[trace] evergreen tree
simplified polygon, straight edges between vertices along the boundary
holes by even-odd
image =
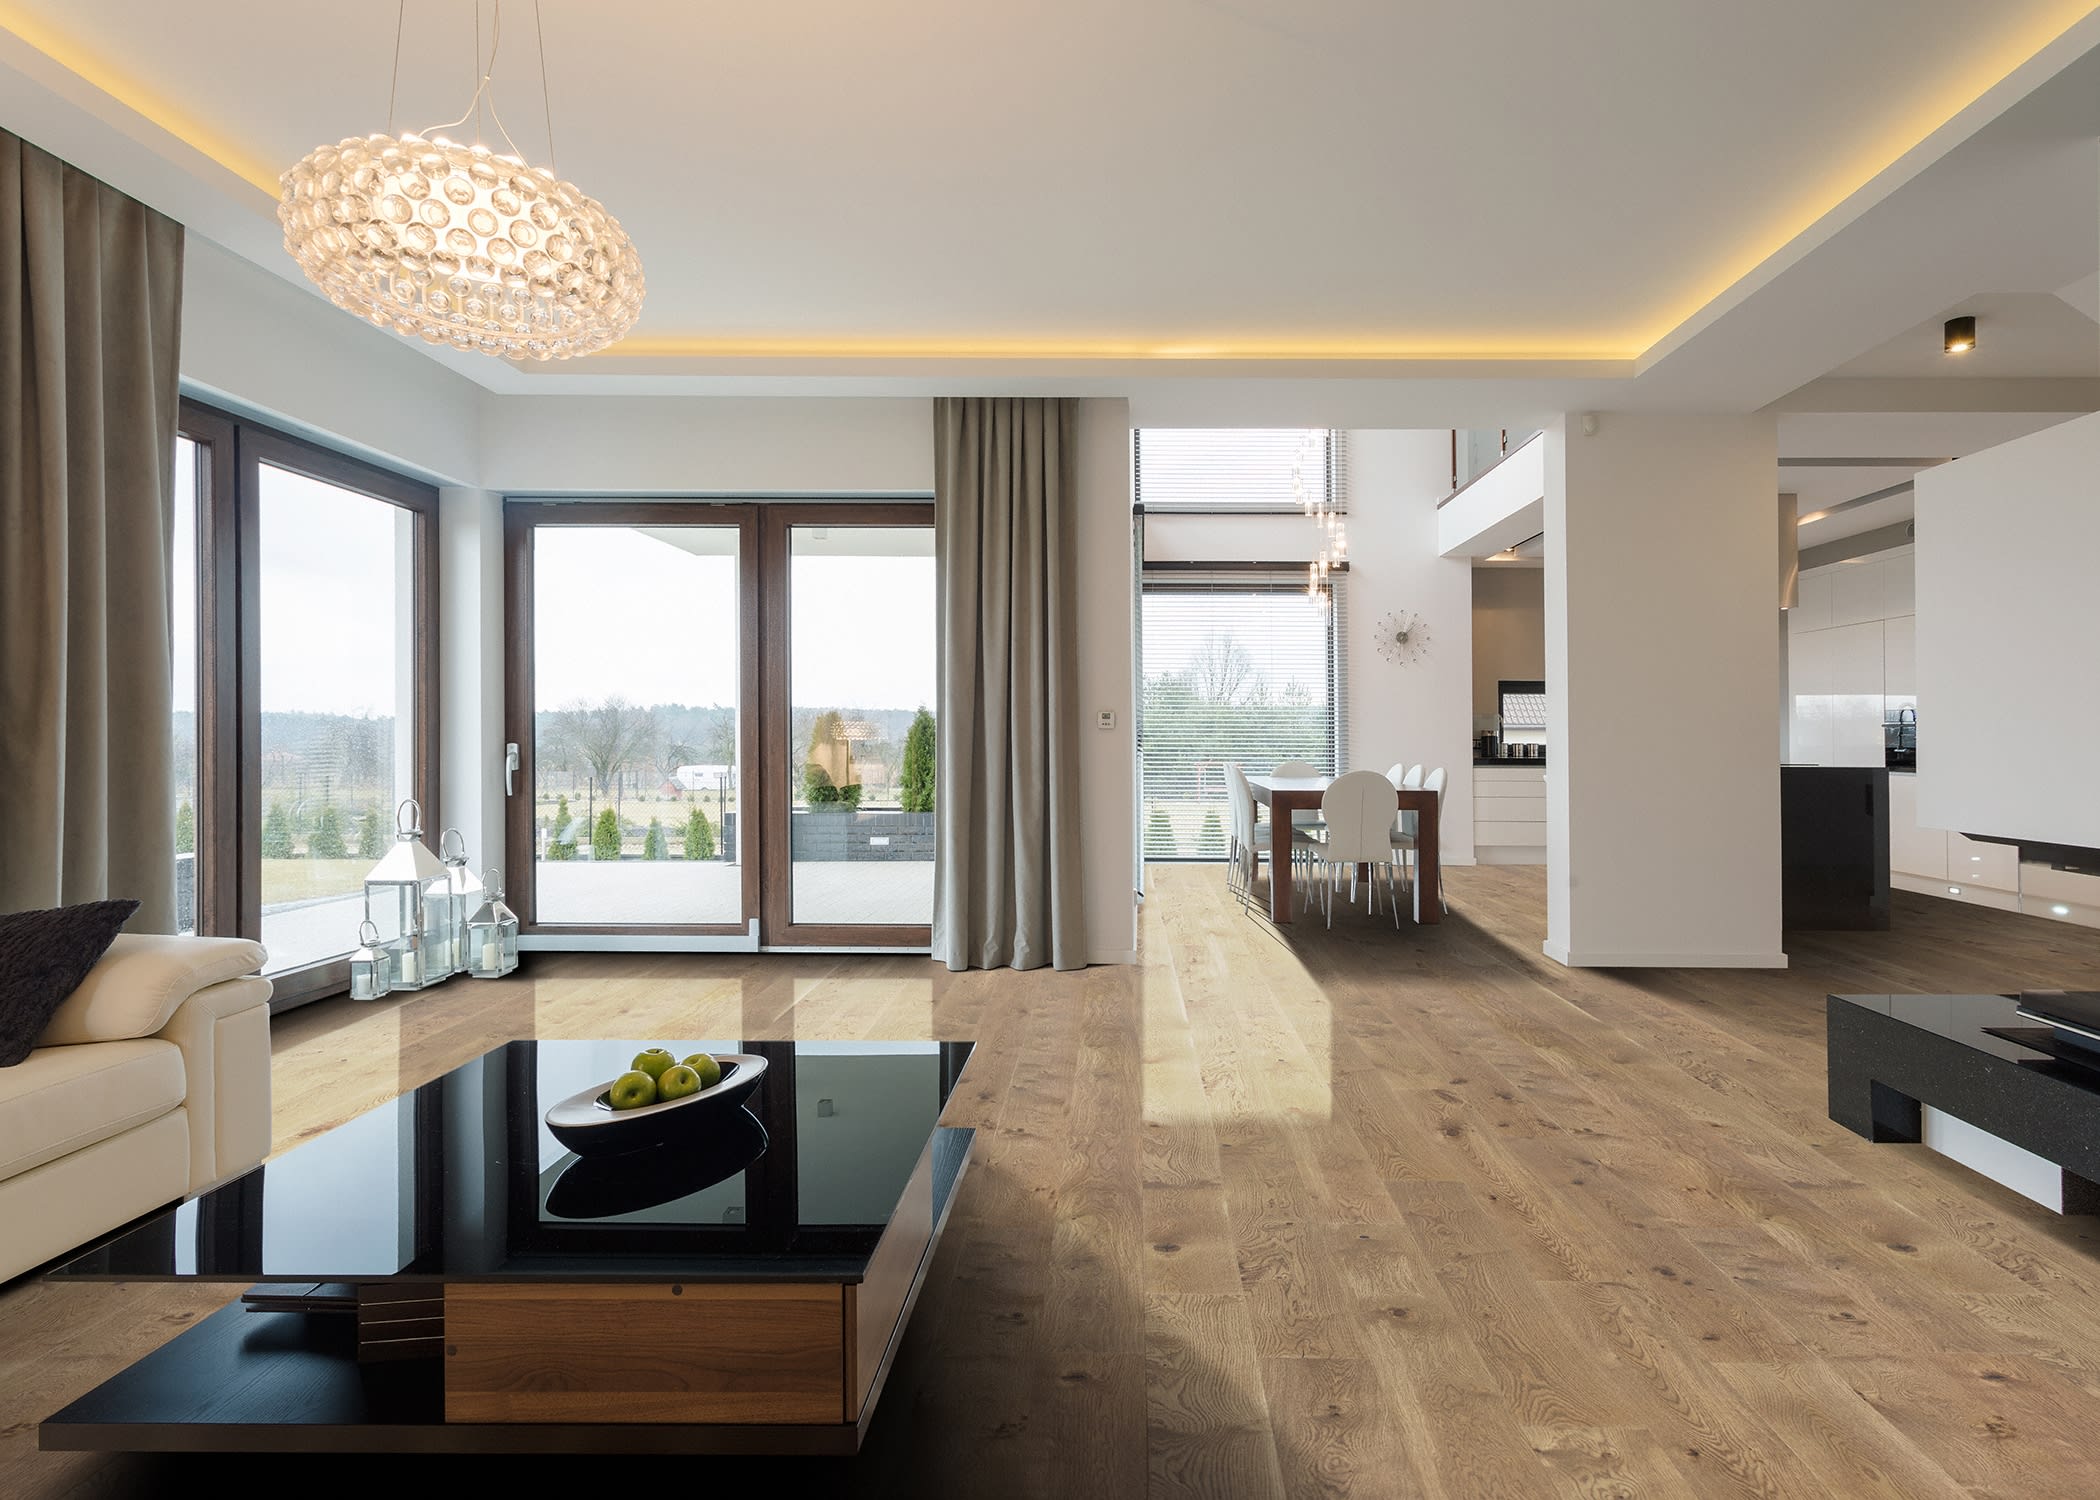
[[[1143,855],[1147,858],[1171,858],[1178,852],[1172,824],[1164,807],[1155,805],[1148,817],[1144,841]]]
[[[558,797],[556,809],[551,820],[546,856],[551,861],[568,861],[574,859],[576,851],[575,830],[567,796],[563,794]]]
[[[593,829],[592,840],[593,859],[601,861],[617,860],[621,857],[623,837],[618,816],[613,808],[609,807],[600,812]]]
[[[178,807],[175,817],[175,851],[179,854],[193,854],[195,850],[195,812],[189,801],[185,799]]]
[[[376,862],[385,854],[385,832],[378,807],[370,807],[359,821],[358,832],[357,854],[360,859]]]
[[[323,804],[317,815],[313,830],[308,841],[308,852],[311,857],[319,859],[344,859],[348,852],[341,825],[340,816],[332,800],[328,798]]]
[[[936,731],[934,716],[922,707],[916,713],[909,728],[903,753],[900,781],[900,803],[905,812],[933,812],[935,804],[936,772]]]
[[[699,860],[712,859],[717,851],[713,828],[704,811],[696,804],[687,819],[684,843],[684,858],[688,860]]]
[[[836,805],[840,799],[840,792],[828,771],[813,758],[804,764],[804,801],[811,807]]]
[[[665,846],[663,829],[660,818],[652,817],[644,838],[641,855],[642,859],[652,861],[665,859]]]
[[[293,835],[290,817],[282,802],[273,802],[265,818],[261,835],[261,857],[265,859],[287,859],[293,857]]]
[[[1197,852],[1206,856],[1215,853],[1222,855],[1225,851],[1225,839],[1222,825],[1217,809],[1206,809],[1200,825]]]

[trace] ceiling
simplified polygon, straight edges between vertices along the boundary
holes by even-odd
[[[1568,7],[1523,0],[1077,0],[1035,8],[941,0],[730,7],[547,0],[543,7],[557,166],[620,215],[646,259],[650,296],[635,337],[609,361],[678,352],[757,357],[816,353],[1635,359],[2095,8],[2091,0],[1764,0],[1753,6],[1660,0]],[[385,128],[396,9],[382,0],[340,0],[325,9],[259,0],[0,0],[0,25],[261,190],[314,144]],[[470,78],[475,8],[465,0],[410,5],[396,124],[420,126],[459,114]],[[532,9],[509,5],[496,99],[525,154],[546,155]]]
[[[2100,324],[2058,294],[2026,292],[1975,295],[1947,308],[1943,316],[1931,318],[1832,371],[1833,378],[1985,378],[2100,377]],[[1977,341],[1975,349],[1952,357],[1944,351],[1944,320],[1965,314],[1977,318]]]

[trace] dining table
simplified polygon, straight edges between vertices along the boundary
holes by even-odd
[[[1247,780],[1256,802],[1270,808],[1271,855],[1270,914],[1277,925],[1288,925],[1293,921],[1291,839],[1294,812],[1319,809],[1322,797],[1334,778],[1326,775],[1302,776],[1248,775]],[[1422,788],[1396,788],[1396,811],[1416,813],[1416,858],[1412,916],[1417,923],[1438,923],[1441,917],[1438,823],[1439,792]],[[1363,881],[1370,879],[1369,865],[1360,865],[1356,876]]]

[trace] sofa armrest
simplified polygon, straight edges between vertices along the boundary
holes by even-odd
[[[156,1035],[175,1044],[183,1054],[191,1154],[190,1191],[195,1193],[259,1164],[268,1155],[272,1142],[269,980],[250,975],[210,984],[190,995]]]

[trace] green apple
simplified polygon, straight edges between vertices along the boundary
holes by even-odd
[[[623,1074],[612,1083],[608,1091],[608,1102],[613,1110],[629,1110],[649,1105],[657,1101],[658,1091],[656,1079],[647,1071],[637,1069]]]
[[[666,1101],[682,1098],[699,1092],[702,1086],[699,1074],[691,1067],[681,1064],[666,1070],[657,1081],[657,1098]]]
[[[684,1059],[682,1066],[692,1069],[698,1075],[700,1088],[711,1088],[720,1082],[722,1075],[721,1064],[711,1055],[703,1052],[694,1054]]]
[[[666,1070],[675,1065],[677,1060],[671,1052],[661,1047],[647,1049],[637,1054],[630,1064],[631,1068],[644,1072],[653,1080],[659,1079]]]

